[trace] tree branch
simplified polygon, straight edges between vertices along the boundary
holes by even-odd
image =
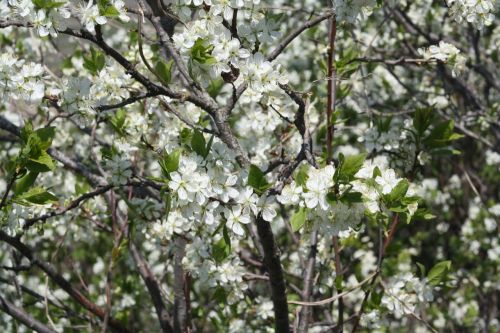
[[[0,240],[4,241],[13,247],[48,275],[52,280],[55,283],[60,287],[78,303],[102,320],[105,318],[105,310],[93,303],[76,288],[72,286],[70,282],[57,272],[53,266],[34,255],[32,250],[17,238],[11,237],[4,232],[0,230]],[[120,322],[113,318],[110,318],[109,323],[113,331],[119,333],[123,332],[127,333],[131,332],[128,328],[124,327]]]
[[[0,295],[0,309],[4,312],[12,317],[22,323],[30,329],[40,333],[58,333],[34,318],[22,309],[15,306]]]

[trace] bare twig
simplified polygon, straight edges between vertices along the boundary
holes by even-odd
[[[342,297],[347,295],[358,289],[364,285],[372,279],[378,274],[378,271],[375,271],[366,278],[356,285],[339,294],[333,296],[329,298],[322,300],[313,302],[293,301],[288,301],[289,304],[293,304],[305,306],[320,306],[328,304],[336,301]]]

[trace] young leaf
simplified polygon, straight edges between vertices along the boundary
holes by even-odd
[[[392,190],[389,194],[388,197],[389,202],[393,202],[402,199],[405,195],[409,187],[409,183],[406,179],[402,179]]]
[[[258,194],[262,194],[264,192],[269,188],[270,188],[271,184],[268,183],[263,172],[256,166],[255,165],[251,165],[248,177],[248,185],[250,185]]]
[[[16,195],[20,195],[24,193],[32,186],[36,179],[39,173],[37,172],[29,172],[15,183],[14,194]]]
[[[48,153],[44,151],[42,151],[38,157],[29,159],[26,164],[26,168],[31,171],[41,173],[39,172],[44,172],[53,171],[55,168],[54,162]]]
[[[363,201],[362,198],[362,193],[358,192],[346,192],[348,193],[344,193],[340,199],[342,202],[347,203],[359,203]]]
[[[212,255],[214,259],[217,263],[221,263],[222,261],[228,257],[231,251],[231,245],[230,241],[229,236],[227,237],[224,235],[218,242],[214,244],[212,251]],[[224,225],[223,229],[223,233],[227,233],[227,229]]]
[[[212,81],[211,81],[208,87],[207,86],[207,91],[212,98],[214,98],[219,94],[223,87],[225,82],[221,79],[216,79]]]
[[[416,262],[417,265],[419,269],[420,275],[422,277],[424,277],[426,272],[426,270],[424,265],[418,262]]]
[[[161,59],[156,62],[156,63],[154,68],[156,73],[165,85],[166,85],[170,84],[171,80],[171,73],[173,64],[173,60],[170,60],[170,61],[166,63],[162,60]]]
[[[308,164],[302,164],[295,176],[294,178],[296,183],[300,186],[304,186],[306,184],[308,177],[308,172],[309,168]]]
[[[44,127],[46,128],[41,128],[35,131],[34,134],[35,135],[40,139],[40,149],[45,150],[51,147],[52,141],[55,136],[55,127]]]
[[[67,3],[64,1],[44,0],[32,0],[33,3],[37,9],[51,9],[63,6]]]
[[[301,207],[294,213],[290,220],[291,226],[292,226],[292,230],[295,232],[301,229],[305,223],[307,216],[307,209],[303,207]]]
[[[84,57],[83,67],[95,75],[97,74],[104,68],[105,64],[105,58],[104,54],[100,52],[93,48],[91,48],[90,51],[91,53],[90,57]]]
[[[193,135],[191,139],[191,146],[194,151],[199,155],[205,157],[206,155],[206,141],[203,134],[198,130],[194,130]]]
[[[450,141],[456,140],[462,137],[462,135],[453,132],[454,128],[454,123],[453,119],[448,121],[445,121],[438,124],[434,128],[429,135],[425,138],[424,142],[428,147],[433,148],[438,148],[446,146]]]
[[[179,166],[181,151],[180,149],[176,149],[169,154],[165,151],[162,157],[158,162],[164,173],[166,177],[167,176],[172,172],[177,171]]]
[[[364,154],[352,155],[347,157],[343,159],[343,162],[340,167],[339,175],[340,179],[344,179],[349,180],[353,179],[355,174],[361,169],[366,158],[367,154],[363,153]]]
[[[432,108],[419,108],[421,109],[417,109],[413,118],[413,126],[416,130],[419,136],[422,136],[426,130],[430,125],[432,121],[433,116],[432,112],[433,112]]]
[[[38,204],[45,204],[50,202],[54,202],[58,201],[57,197],[56,197],[52,194],[48,192],[44,189],[40,187],[36,187],[31,189],[27,192],[18,197],[17,199],[20,199],[25,200],[31,203]]]
[[[442,282],[451,268],[451,261],[443,261],[438,263],[433,267],[431,268],[427,276],[427,279],[430,284],[435,286]]]

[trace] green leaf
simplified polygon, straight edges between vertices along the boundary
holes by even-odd
[[[430,213],[427,209],[423,208],[419,208],[415,213],[413,216],[413,220],[431,220],[436,218],[436,216]]]
[[[425,276],[426,270],[424,265],[418,262],[416,262],[418,269],[419,267],[420,275],[421,277]]]
[[[427,279],[430,284],[435,286],[442,282],[447,275],[451,268],[451,261],[443,261],[438,263],[433,267],[431,268],[427,276]]]
[[[414,115],[413,120],[413,127],[416,129],[419,136],[422,136],[427,129],[430,125],[432,121],[433,117],[433,112],[432,108],[419,108],[421,109],[417,109]]]
[[[338,273],[337,272],[335,279],[335,288],[338,290],[342,290],[343,280],[343,275],[342,275]]]
[[[95,75],[97,74],[104,68],[105,64],[105,58],[104,54],[91,47],[90,50],[90,57],[84,57],[83,67],[93,74]]]
[[[406,179],[402,179],[392,190],[388,195],[388,198],[389,202],[394,202],[398,200],[403,199],[409,187],[409,183]]]
[[[454,120],[445,121],[440,123],[435,126],[429,135],[425,138],[424,142],[428,147],[433,148],[439,148],[447,145],[448,142],[454,140],[459,139],[461,136],[458,134],[453,132],[454,128]]]
[[[186,144],[186,145],[190,143],[191,141],[192,135],[193,135],[191,130],[187,128],[183,128],[180,133],[180,141],[182,144]]]
[[[308,178],[308,172],[309,168],[308,164],[302,164],[299,169],[294,178],[297,185],[300,186],[305,186],[306,183]]]
[[[33,126],[30,120],[25,123],[25,126],[21,129],[20,134],[20,136],[22,140],[25,144],[28,143],[29,139],[29,138],[33,132]]]
[[[206,145],[205,154],[204,158],[206,158],[208,155],[213,144],[214,139],[214,135],[212,135],[209,140],[209,141]]]
[[[290,220],[291,226],[292,226],[292,230],[295,232],[301,229],[305,223],[307,216],[307,209],[303,207],[300,207],[292,216]]]
[[[231,251],[231,244],[229,236],[227,232],[227,229],[225,225],[223,228],[223,236],[218,242],[213,245],[212,250],[212,255],[214,259],[217,263],[220,263],[230,255]]]
[[[206,141],[203,134],[198,130],[194,130],[193,135],[191,139],[191,146],[194,151],[199,155],[205,157],[206,155]]]
[[[212,296],[212,298],[222,304],[227,304],[227,293],[223,287],[219,286],[218,285],[215,289],[214,293]],[[215,317],[210,317],[213,318],[215,321]],[[216,326],[220,326],[218,323]],[[222,331],[224,330],[220,330],[218,331]]]
[[[355,174],[361,169],[366,158],[367,154],[363,153],[364,154],[352,155],[341,159],[343,160],[340,166],[339,175],[339,179],[348,181],[353,179]],[[341,153],[339,157],[340,160]]]
[[[390,211],[398,213],[402,213],[407,212],[408,208],[403,206],[397,205],[398,206],[393,206],[389,208]]]
[[[191,54],[191,59],[196,62],[203,65],[204,64],[208,65],[212,64],[216,62],[215,58],[211,55],[212,49],[213,51],[213,46],[211,45],[205,45],[205,40],[201,38],[198,38],[195,43],[191,49],[190,56]]]
[[[457,133],[453,133],[448,137],[448,141],[452,141],[460,139],[464,137],[464,135]]]
[[[378,309],[380,306],[383,296],[383,291],[377,292],[376,290],[372,290],[374,291],[371,294],[370,300],[369,302],[371,307]]]
[[[14,190],[14,194],[17,196],[22,194],[26,192],[34,183],[39,173],[37,172],[30,172],[17,181]]]
[[[40,173],[41,172],[46,172],[55,170],[55,165],[52,159],[48,153],[44,151],[43,150],[37,158],[30,158],[26,163],[26,168],[31,171]]]
[[[43,150],[49,149],[51,145],[54,137],[55,137],[55,127],[44,127],[46,128],[41,128],[35,131],[33,135],[35,135],[40,139],[40,143],[39,148]]]
[[[126,135],[126,134],[127,112],[123,108],[119,108],[115,113],[109,120],[110,123],[114,130],[122,137]]]
[[[156,63],[154,68],[157,75],[161,80],[163,84],[167,85],[170,84],[171,80],[171,73],[173,65],[173,60],[171,60],[166,63],[162,60],[161,59],[156,62]]]
[[[51,9],[60,7],[66,4],[66,2],[64,1],[44,0],[32,0],[32,2],[38,10],[39,9]]]
[[[207,88],[207,91],[212,98],[215,98],[221,91],[224,85],[224,80],[219,78],[219,79],[212,80]]]
[[[260,195],[272,186],[268,183],[263,172],[256,166],[251,164],[248,177],[248,185],[252,187],[256,192],[256,193]]]
[[[342,202],[347,203],[359,203],[363,201],[362,198],[362,193],[358,192],[346,192],[348,193],[344,193],[340,199]]]
[[[336,203],[338,198],[337,195],[333,192],[328,192],[326,196],[327,201],[331,204],[332,204]]]
[[[50,202],[54,202],[58,201],[57,197],[56,197],[52,194],[48,192],[44,189],[40,187],[35,187],[26,192],[22,195],[17,198],[18,199],[24,200],[35,204],[45,204]]]
[[[113,5],[110,0],[98,0],[97,3],[100,15],[112,18],[118,17],[120,13],[119,12]]]
[[[162,157],[159,161],[160,166],[162,170],[167,178],[170,173],[178,170],[180,159],[181,154],[181,150],[180,149],[176,149],[169,154],[165,151]]]
[[[107,159],[109,160],[113,158],[114,156],[118,154],[118,152],[117,148],[113,145],[110,147],[102,147],[100,151],[103,158],[103,159]]]

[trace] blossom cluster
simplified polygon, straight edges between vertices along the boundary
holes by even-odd
[[[371,15],[373,9],[377,4],[377,0],[335,0],[333,5],[335,10],[337,20],[340,22],[344,21],[348,23],[353,24],[358,20],[362,20]]]
[[[416,312],[418,304],[425,304],[433,301],[434,299],[432,288],[425,280],[420,280],[411,274],[402,274],[392,278],[387,284],[386,291],[382,300],[382,304],[393,314],[397,317],[400,317],[406,314],[412,314]]]
[[[465,21],[474,25],[477,29],[482,30],[484,27],[492,24],[495,18],[494,12],[495,8],[495,0],[447,0],[446,2],[450,9],[451,16],[459,23]]]
[[[279,90],[278,83],[287,83],[286,78],[259,52],[252,52],[249,48],[258,38],[259,43],[273,42],[279,35],[274,29],[273,24],[266,20],[250,17],[250,24],[243,24],[238,27],[239,39],[234,37],[230,31],[222,24],[223,18],[219,6],[213,5],[208,12],[202,9],[198,13],[198,19],[187,23],[185,28],[172,36],[175,44],[186,58],[191,58],[192,71],[199,76],[202,84],[208,85],[209,81],[203,78],[216,79],[222,74],[229,76],[228,80],[237,84],[247,83],[250,88],[248,94],[253,91],[258,95]],[[242,44],[242,40],[247,42]]]
[[[7,100],[10,98],[22,100],[33,103],[39,101],[44,97],[45,89],[45,85],[43,79],[45,73],[43,67],[39,64],[18,59],[15,55],[9,52],[0,53],[0,89],[3,99]]]
[[[440,61],[449,64],[452,68],[452,72],[453,76],[457,76],[462,73],[465,67],[466,59],[454,45],[442,41],[437,45],[433,45],[428,48],[422,48],[418,50],[419,54],[423,56],[424,59],[428,60],[432,59]]]
[[[307,174],[307,180],[303,185],[299,185],[294,181],[284,187],[281,194],[276,198],[282,205],[294,205],[298,207],[307,208],[307,220],[311,221],[313,227],[318,228],[323,234],[334,235],[357,228],[365,213],[372,214],[388,210],[383,201],[384,196],[390,194],[397,185],[404,180],[398,177],[394,170],[372,161],[367,160],[356,174],[356,178],[348,185],[334,183],[335,168],[330,164],[320,169],[310,168]],[[362,202],[352,202],[339,200],[334,198],[341,198],[351,190],[362,195]],[[413,216],[418,206],[416,202],[408,205],[409,214]],[[406,195],[411,196],[414,192],[408,191]]]
[[[83,3],[76,4],[70,1],[45,2],[41,1],[21,0],[1,0],[0,7],[13,15],[29,22],[36,28],[40,37],[44,37],[48,36],[57,37],[59,31],[64,31],[67,27],[67,22],[72,16],[79,19],[82,26],[90,32],[95,33],[95,26],[107,24],[108,17],[115,17],[124,22],[128,22],[130,18],[127,14],[124,1],[120,0],[112,0],[106,3],[106,8],[100,7],[93,0]]]

